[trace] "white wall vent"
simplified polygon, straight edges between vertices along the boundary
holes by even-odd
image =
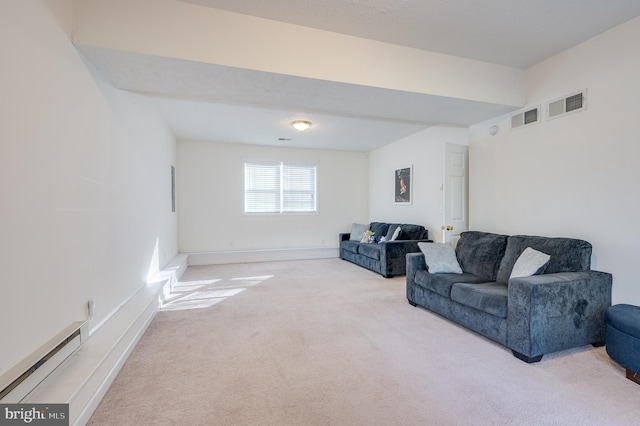
[[[586,89],[585,89],[552,101],[547,104],[547,115],[548,119],[553,119],[572,113],[582,111],[586,109]]]
[[[535,124],[540,122],[540,108],[541,107],[537,106],[532,108],[526,109],[522,111],[511,116],[511,130],[515,129],[530,125]]]

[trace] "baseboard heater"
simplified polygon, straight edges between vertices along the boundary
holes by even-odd
[[[85,322],[75,322],[66,328],[16,365],[0,376],[0,403],[17,403],[21,402],[66,359],[80,346],[82,338],[82,328]]]

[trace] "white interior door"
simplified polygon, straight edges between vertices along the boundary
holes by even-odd
[[[442,229],[444,242],[451,242],[451,237],[456,236],[468,229],[468,146],[445,143],[445,149],[444,186],[443,190],[444,201],[443,222]]]

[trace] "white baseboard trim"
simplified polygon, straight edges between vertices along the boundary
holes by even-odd
[[[202,253],[188,253],[188,266],[205,265],[259,262],[315,259],[339,257],[338,248],[332,247],[316,247],[314,248],[297,248],[233,251],[208,252]]]
[[[120,318],[113,318],[117,322],[105,324],[107,328],[100,330],[86,343],[90,343],[100,333],[101,342],[92,348],[82,348],[86,351],[95,351],[97,356],[102,356],[102,360],[92,372],[70,402],[70,425],[76,425],[81,426],[86,424],[104,396],[132,351],[153,319],[160,306],[159,299],[161,288],[157,288],[146,306],[131,306],[128,312],[124,312]],[[117,340],[113,347],[105,352],[107,342],[112,340],[115,336]],[[135,315],[139,308],[144,308],[136,318]],[[136,301],[135,305],[144,305],[143,301]]]
[[[25,402],[36,403],[69,403],[69,424],[81,426],[87,423],[125,362],[153,319],[159,308],[163,293],[170,286],[177,281],[187,268],[187,255],[178,255],[153,281],[143,286],[96,328],[92,332],[90,337],[31,393]]]
[[[175,283],[179,281],[182,276],[186,271],[188,267],[188,255],[180,253],[173,258],[165,267],[165,268],[154,277],[153,282],[163,282],[162,299],[163,304],[166,299],[173,290]]]

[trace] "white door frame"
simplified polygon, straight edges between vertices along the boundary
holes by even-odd
[[[443,242],[451,242],[451,237],[456,236],[468,229],[468,146],[448,143],[444,143],[444,174],[443,197],[443,211],[442,238]]]

